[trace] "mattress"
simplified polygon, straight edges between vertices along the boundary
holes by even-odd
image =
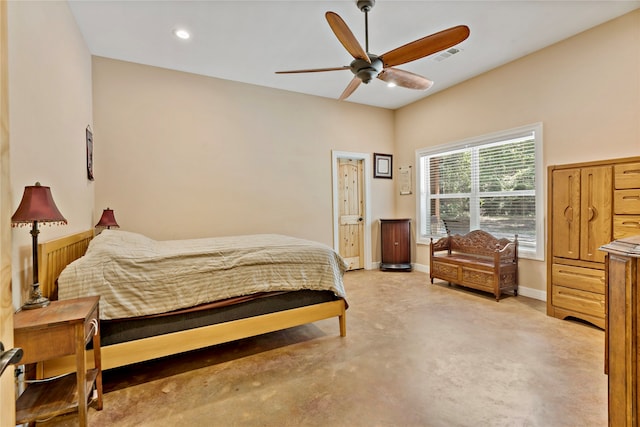
[[[106,320],[138,317],[164,313],[235,297],[270,292],[282,292],[302,290],[329,291],[341,299],[346,297],[342,278],[347,266],[343,259],[331,248],[316,242],[282,235],[267,234],[183,240],[157,241],[139,234],[118,230],[105,230],[91,241],[85,255],[66,266],[58,278],[59,299],[67,299],[100,294],[100,318]]]
[[[101,334],[101,345],[105,346],[138,339],[161,335],[204,326],[301,307],[320,303],[333,301],[339,298],[332,291],[319,291],[304,290],[300,291],[265,293],[246,298],[233,299],[217,304],[208,304],[187,310],[128,319],[104,320],[100,322]]]

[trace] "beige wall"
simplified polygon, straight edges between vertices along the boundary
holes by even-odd
[[[545,176],[547,166],[551,165],[640,155],[640,11],[636,11],[480,76],[397,111],[395,126],[396,156],[400,162],[415,164],[415,149],[434,146],[537,122],[543,122]],[[546,292],[545,262],[522,260],[521,265],[521,286]],[[415,217],[416,197],[397,196],[397,213],[402,216]],[[416,262],[428,266],[428,247],[420,244],[417,248]]]
[[[68,221],[66,226],[42,226],[39,240],[43,241],[92,227],[94,202],[94,184],[86,179],[85,128],[92,123],[91,55],[87,48],[66,2],[22,2],[12,1],[8,3],[9,39],[9,90],[11,197],[13,214],[21,199],[24,187],[39,181],[43,185],[50,186],[56,204]],[[12,229],[13,247],[12,273],[14,306],[19,307],[28,295],[32,280],[30,226]]]
[[[68,226],[42,227],[41,241],[93,227],[104,207],[112,207],[123,229],[141,232],[160,239],[267,232],[287,233],[332,244],[331,150],[394,153],[394,175],[400,165],[414,165],[415,150],[540,121],[544,123],[544,161],[546,165],[637,155],[640,151],[640,11],[633,13],[394,112],[390,111],[102,58],[91,59],[66,2],[9,2],[9,74],[12,201],[16,208],[25,185],[39,181],[52,187],[57,205],[70,222]],[[397,180],[371,179],[372,247],[374,261],[379,259],[378,218],[392,216],[415,218],[415,197],[397,195]],[[30,285],[30,237],[26,228],[12,230],[14,305],[19,305]],[[521,263],[523,286],[545,291],[545,263],[525,260]],[[86,180],[84,128],[93,123],[96,182]],[[427,248],[419,245],[413,259],[420,265],[428,264]]]
[[[393,150],[393,111],[353,104],[109,59],[94,57],[93,64],[95,135],[96,216],[102,208],[112,208],[122,229],[140,232],[156,239],[174,239],[224,235],[263,233],[280,233],[316,240],[333,246],[331,150],[368,153],[379,152],[387,153]],[[392,183],[377,178],[371,182],[371,202],[373,219],[394,214]]]

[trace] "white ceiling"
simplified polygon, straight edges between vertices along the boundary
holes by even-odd
[[[365,42],[364,14],[356,7],[356,0],[322,1],[301,0],[197,1],[69,0],[70,6],[91,53],[95,55],[307,94],[337,99],[353,76],[349,70],[318,73],[275,75],[275,71],[284,70],[348,66],[352,59],[331,31],[324,15],[329,9],[341,16],[364,48]],[[389,89],[382,81],[375,79],[367,85],[361,85],[347,101],[392,109],[398,108],[564,39],[640,7],[640,1],[553,1],[549,0],[527,1],[425,1],[378,0],[369,17],[369,51],[378,55],[435,32],[460,24],[470,26],[471,36],[457,46],[461,52],[442,61],[436,61],[437,54],[397,67],[424,76],[436,82],[429,91],[417,91],[398,87]],[[187,29],[193,36],[187,41],[177,39],[172,32],[177,28]]]

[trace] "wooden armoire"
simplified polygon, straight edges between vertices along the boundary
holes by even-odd
[[[598,248],[617,238],[640,233],[640,157],[571,164],[548,167],[548,219],[549,229],[547,253],[549,257],[547,264],[547,314],[559,318],[573,317],[587,321],[601,328],[605,328],[605,253]]]

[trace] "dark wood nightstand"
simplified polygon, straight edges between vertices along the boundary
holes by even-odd
[[[23,349],[24,355],[21,363],[30,364],[75,353],[76,358],[77,372],[71,374],[30,384],[18,399],[16,406],[16,423],[20,424],[46,419],[78,410],[80,426],[87,426],[88,400],[93,399],[92,390],[96,389],[95,404],[97,410],[102,410],[102,381],[99,324],[99,296],[60,301],[52,301],[50,305],[42,308],[17,312],[14,316],[14,345]],[[86,360],[86,346],[91,339],[93,343],[95,368],[88,370]]]
[[[381,270],[398,271],[412,271],[411,256],[411,238],[410,219],[381,219],[381,262],[380,266]]]

